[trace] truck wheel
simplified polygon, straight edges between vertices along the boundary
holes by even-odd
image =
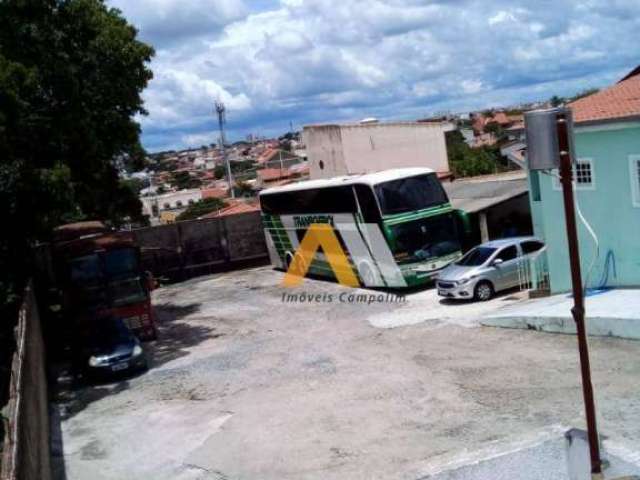
[[[475,286],[474,293],[474,298],[479,301],[487,301],[493,297],[494,293],[494,289],[492,285],[489,281],[481,281]]]

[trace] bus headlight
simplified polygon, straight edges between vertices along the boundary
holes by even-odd
[[[107,363],[109,359],[109,357],[105,355],[100,355],[96,356],[92,356],[89,358],[89,362],[88,362],[90,366],[95,367],[103,365]]]
[[[135,345],[133,349],[132,356],[135,357],[136,357],[142,354],[143,352],[143,351],[140,345]]]

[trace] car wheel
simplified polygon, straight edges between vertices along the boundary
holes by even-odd
[[[487,281],[481,281],[475,286],[474,293],[474,298],[479,301],[486,301],[492,298],[494,293],[493,287],[491,283]]]

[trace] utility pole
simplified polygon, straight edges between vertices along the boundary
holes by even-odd
[[[572,166],[574,154],[572,112],[564,106],[551,109],[534,111],[525,113],[525,127],[527,138],[527,162],[529,170],[534,171],[538,170],[547,171],[551,169],[559,168],[563,194],[565,218],[574,305],[571,310],[576,326],[581,372],[582,388],[590,453],[591,475],[593,480],[603,479],[592,382],[585,320],[585,306],[581,270],[573,188],[573,170]]]
[[[225,147],[226,141],[224,131],[224,123],[226,122],[225,111],[225,104],[220,100],[215,101],[215,108],[218,118],[219,129],[220,137],[220,149],[226,168],[228,184],[229,191],[231,198],[235,198],[234,192],[232,175],[231,171],[230,162],[227,156]]]
[[[582,281],[573,189],[573,177],[569,125],[571,121],[570,112],[558,113],[557,120],[558,147],[560,159],[560,173],[562,186],[572,283],[574,305],[571,311],[576,324],[582,381],[582,386],[589,443],[592,478],[598,479],[602,473],[593,389],[591,378],[590,365],[585,320],[584,291]]]

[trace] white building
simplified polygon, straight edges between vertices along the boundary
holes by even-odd
[[[143,214],[148,215],[152,219],[160,217],[160,213],[164,211],[185,209],[190,205],[202,199],[202,194],[200,189],[187,189],[156,195],[140,197],[143,206]]]
[[[455,129],[454,125],[447,122],[425,122],[387,123],[367,122],[358,124],[335,125],[320,125],[304,126],[302,135],[310,165],[310,179],[327,178],[342,175],[368,173],[394,168],[413,167],[428,167],[439,173],[449,172],[447,153],[444,132]]]

